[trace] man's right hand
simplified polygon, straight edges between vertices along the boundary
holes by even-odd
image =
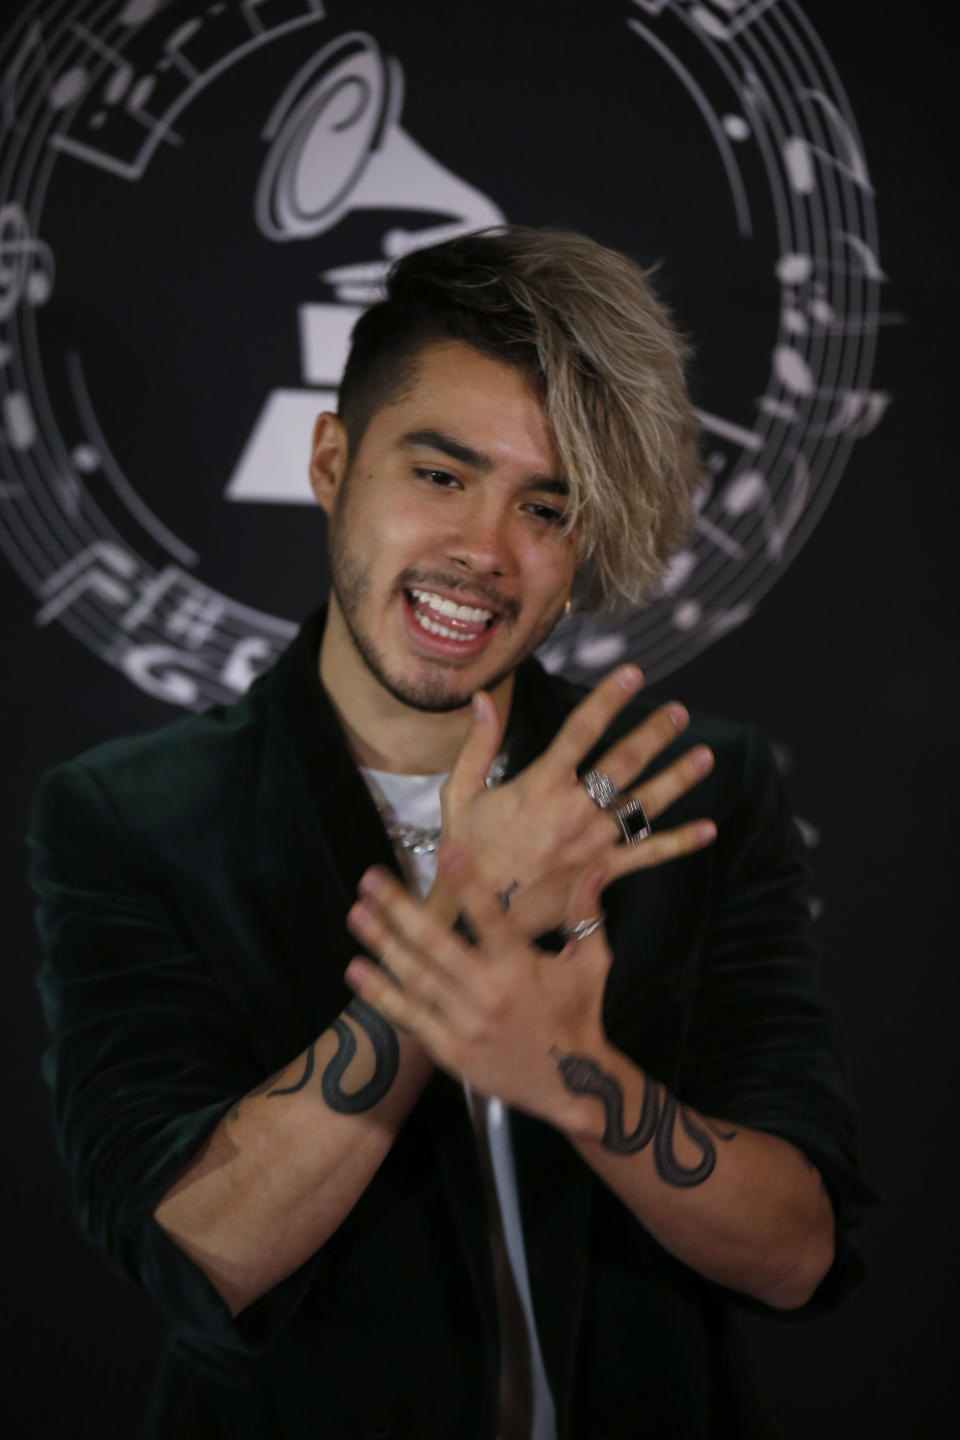
[[[625,844],[614,812],[601,810],[587,794],[576,772],[624,705],[637,694],[643,683],[642,671],[627,664],[613,671],[573,710],[545,752],[514,779],[488,790],[485,778],[502,742],[501,724],[491,697],[483,691],[474,696],[474,723],[443,790],[443,839],[466,853],[493,893],[509,896],[510,913],[521,931],[532,938],[562,924],[572,888],[587,870],[602,867],[604,887],[622,875],[665,862],[709,844],[717,834],[712,821],[702,819],[659,831],[637,844]],[[602,755],[595,765],[628,798],[638,798],[652,821],[712,770],[713,754],[706,746],[695,746],[651,779],[641,779],[650,762],[686,728],[690,717],[683,706],[674,701],[661,707]],[[430,897],[442,905],[442,893]]]

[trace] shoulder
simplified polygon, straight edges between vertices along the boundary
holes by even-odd
[[[195,825],[204,812],[218,810],[224,796],[235,791],[255,769],[255,759],[261,745],[266,713],[260,687],[256,687],[232,706],[219,707],[204,714],[184,717],[151,732],[107,741],[44,773],[38,785],[31,818],[31,839],[51,829],[70,829],[95,814],[112,814],[127,831],[155,833]]]

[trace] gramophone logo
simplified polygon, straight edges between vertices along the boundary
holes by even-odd
[[[430,75],[421,52],[350,27],[350,5],[308,0],[112,0],[39,0],[0,41],[0,545],[37,600],[36,624],[58,623],[149,693],[191,709],[235,698],[287,643],[298,607],[279,615],[254,584],[292,571],[290,532],[271,553],[271,530],[311,501],[304,472],[316,412],[333,405],[353,322],[378,293],[388,263],[406,250],[505,220],[497,200],[470,182],[471,163],[442,163],[404,122],[404,71]],[[776,300],[765,354],[766,389],[702,409],[708,479],[700,498],[695,537],[675,556],[662,595],[623,622],[566,622],[545,649],[547,663],[585,681],[622,656],[637,656],[655,679],[742,622],[803,543],[830,498],[854,442],[877,425],[891,398],[871,381],[878,330],[895,316],[880,311],[882,273],[865,148],[828,56],[793,0],[623,0],[622,45],[648,90],[664,75],[684,93],[727,194],[730,244],[767,245],[763,283]],[[472,88],[480,117],[496,98],[497,79],[462,46],[458,49],[457,86]],[[584,117],[606,76],[581,73],[556,87],[558,108],[575,92]],[[592,215],[577,212],[577,173],[564,174],[564,219],[591,232]],[[512,176],[521,159],[493,152],[484,174]],[[416,93],[443,120],[445,83]],[[228,235],[212,221],[221,210],[245,220]],[[503,23],[540,24],[503,1]],[[644,213],[643,194],[621,194],[625,214]],[[444,160],[457,152],[457,136],[444,136]],[[535,117],[549,144],[550,114]],[[263,532],[247,559],[250,526]],[[636,95],[624,92],[618,100],[627,115]],[[588,13],[563,22],[590,28]]]
[[[350,210],[416,209],[419,200],[425,211],[458,217],[453,222],[410,230],[390,230],[382,236],[382,256],[324,272],[321,278],[332,288],[337,303],[303,303],[298,312],[304,384],[314,389],[272,391],[228,486],[227,497],[236,501],[303,501],[304,440],[319,410],[336,407],[336,389],[346,358],[350,333],[359,313],[377,298],[388,262],[407,251],[505,220],[495,203],[433,160],[400,126],[404,75],[396,59],[383,59],[372,36],[355,33],[334,40],[303,66],[279,99],[262,133],[271,144],[257,188],[255,212],[262,234],[277,242],[311,242],[336,226]]]

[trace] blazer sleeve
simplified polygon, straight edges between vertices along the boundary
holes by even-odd
[[[270,1344],[309,1286],[317,1256],[234,1320],[217,1290],[153,1220],[154,1208],[236,1099],[259,1082],[245,1024],[178,921],[161,876],[152,873],[107,796],[96,772],[79,760],[49,772],[38,790],[30,824],[31,877],[37,898],[37,922],[44,960],[38,983],[51,1040],[42,1065],[53,1094],[58,1143],[69,1172],[80,1224],[114,1262],[153,1297],[172,1325],[174,1346],[225,1380],[241,1380],[250,1358]]]
[[[718,828],[712,917],[702,952],[700,979],[678,1090],[683,1099],[705,1113],[778,1135],[796,1145],[818,1169],[830,1195],[837,1223],[837,1251],[834,1265],[809,1303],[799,1311],[776,1312],[792,1319],[835,1308],[861,1278],[864,1268],[848,1236],[878,1196],[862,1175],[856,1148],[856,1119],[839,1050],[835,1018],[818,987],[818,948],[812,937],[809,904],[809,869],[806,851],[768,745],[756,730],[747,730],[739,798]]]

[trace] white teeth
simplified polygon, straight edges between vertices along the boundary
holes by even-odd
[[[487,623],[493,616],[493,612],[489,610],[465,605],[459,605],[451,599],[423,590],[413,590],[409,592],[415,599],[435,612],[463,620]]]
[[[476,633],[471,634],[454,631],[443,625],[418,612],[414,612],[414,616],[418,624],[430,633],[441,637],[455,640],[463,643],[477,639]]]

